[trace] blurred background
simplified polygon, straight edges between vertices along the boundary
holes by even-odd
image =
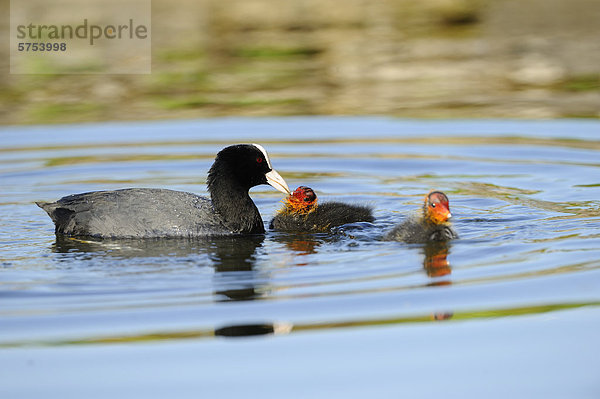
[[[8,74],[8,45],[0,47],[4,61],[0,76],[0,124],[35,124],[117,120],[137,120],[225,116],[336,115],[383,115],[425,118],[600,118],[600,0],[354,0],[152,0],[152,73],[148,75],[25,75]],[[7,38],[9,0],[0,0],[0,10],[4,16],[1,28]]]

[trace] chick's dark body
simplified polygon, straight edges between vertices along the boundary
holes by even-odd
[[[385,238],[389,240],[403,241],[409,243],[424,243],[430,241],[445,241],[459,237],[450,224],[437,224],[428,222],[422,218],[414,217],[410,217],[405,221],[398,225],[386,234]]]
[[[327,232],[333,227],[339,226],[344,224],[358,222],[373,222],[375,219],[372,214],[372,209],[367,206],[348,204],[337,202],[323,202],[306,214],[300,213],[282,211],[273,218],[270,224],[271,229],[282,231],[309,232]]]

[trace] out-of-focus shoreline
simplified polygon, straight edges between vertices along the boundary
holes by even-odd
[[[17,75],[8,73],[8,65],[3,65],[0,77],[0,124],[66,123],[114,120],[141,120],[227,116],[342,115],[381,115],[422,118],[600,118],[600,46],[597,23],[600,18],[600,4],[593,0],[577,0],[566,2],[559,0],[440,0],[324,1],[308,0],[284,2],[265,0],[180,0],[174,1],[152,0],[152,75]],[[8,31],[7,18],[1,30]]]

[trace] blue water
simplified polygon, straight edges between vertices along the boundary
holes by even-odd
[[[489,397],[599,398],[600,345],[596,338],[600,322],[600,123],[596,121],[427,121],[374,118],[314,118],[232,119],[2,128],[0,134],[0,398],[205,397],[403,397]],[[348,226],[328,234],[304,235],[268,232],[264,237],[191,241],[100,241],[56,239],[50,218],[32,202],[55,200],[67,194],[125,187],[161,187],[206,194],[206,173],[218,149],[235,142],[259,142],[269,151],[273,165],[293,189],[302,184],[314,188],[320,201],[337,200],[374,206],[376,223]],[[447,192],[459,239],[445,245],[423,245],[381,241],[381,234],[419,208],[425,194],[433,188]],[[261,185],[250,192],[266,224],[281,205],[281,193]]]

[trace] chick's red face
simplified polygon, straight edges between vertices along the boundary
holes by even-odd
[[[287,199],[287,204],[295,210],[303,211],[307,211],[315,205],[317,200],[317,196],[311,188],[303,186],[299,186]]]
[[[439,224],[447,222],[452,216],[449,209],[449,202],[447,197],[444,193],[438,192],[433,192],[428,195],[427,200],[427,214],[430,220],[435,223]]]
[[[308,187],[303,186],[299,186],[293,193],[292,196],[296,201],[310,203],[316,201],[316,195],[312,189]]]

